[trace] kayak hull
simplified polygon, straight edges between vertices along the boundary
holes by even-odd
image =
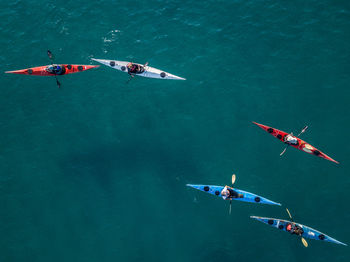
[[[347,244],[341,242],[329,236],[310,227],[301,224],[295,223],[294,224],[302,228],[304,232],[301,236],[305,238],[317,240],[329,242],[333,243],[347,246]],[[255,219],[263,223],[267,224],[271,226],[289,233],[286,229],[287,224],[293,224],[293,222],[286,220],[271,218],[263,217],[251,216],[251,218]]]
[[[146,70],[142,73],[138,74],[131,74],[134,75],[140,76],[144,77],[149,78],[163,79],[182,80],[186,80],[186,79],[166,72],[158,69],[140,64],[134,63],[135,64],[142,66]],[[123,72],[128,73],[127,66],[130,62],[124,61],[110,60],[100,59],[96,59],[92,58],[92,60],[100,63],[107,66]]]
[[[333,159],[324,153],[309,144],[301,139],[297,137],[295,138],[299,141],[297,145],[290,144],[290,146],[291,146],[305,152],[325,159],[333,162],[339,164],[339,162]],[[284,139],[287,134],[288,136],[288,133],[269,126],[268,126],[254,122],[252,122],[284,143]]]
[[[45,69],[51,65],[45,65],[47,66],[42,66],[12,71],[7,71],[4,73],[19,74],[29,75],[44,76],[54,76],[55,74],[49,72]],[[94,68],[99,67],[99,65],[77,65],[66,64],[62,65],[59,65],[65,68],[64,73],[63,75],[85,71]]]
[[[233,189],[238,193],[243,195],[243,198],[234,198],[231,200],[236,200],[238,201],[254,203],[263,204],[277,205],[281,206],[281,204],[275,202],[268,199],[252,193],[235,188]],[[208,185],[189,184],[185,185],[201,191],[220,197],[222,197],[221,192],[224,188],[224,186]]]

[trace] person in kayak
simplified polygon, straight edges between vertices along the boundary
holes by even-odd
[[[137,64],[134,64],[131,62],[127,64],[128,72],[130,74],[139,74],[143,72],[144,71],[143,67]]]
[[[289,223],[286,227],[286,229],[289,233],[299,235],[297,236],[301,236],[304,232],[303,229],[299,226],[298,225]]]
[[[289,134],[284,137],[284,141],[286,144],[297,145],[298,143],[298,142],[297,138],[293,136],[293,133],[292,133],[290,134]]]
[[[227,199],[239,198],[243,198],[243,195],[238,193],[239,192],[234,191],[233,188],[226,186],[225,186],[223,190],[221,191],[221,195],[225,201]]]
[[[47,71],[52,74],[59,75],[63,75],[65,72],[65,67],[60,65],[50,65],[52,66],[48,66],[46,69],[46,71]]]

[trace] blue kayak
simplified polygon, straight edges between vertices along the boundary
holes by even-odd
[[[281,206],[281,204],[279,203],[274,202],[270,200],[255,194],[241,190],[236,188],[231,188],[240,195],[240,197],[229,199],[226,200],[234,200],[246,202],[257,203],[264,204],[277,205]],[[203,185],[187,184],[187,186],[200,190],[219,197],[223,197],[224,198],[221,194],[221,193],[224,188],[224,186],[209,185]]]
[[[304,225],[296,223],[286,220],[271,218],[252,216],[250,217],[252,218],[269,225],[284,231],[293,234],[298,235],[298,236],[310,239],[325,241],[347,246],[347,244],[343,243],[320,232],[314,229]],[[295,227],[295,225],[298,229],[297,233],[293,232],[293,229],[289,231],[290,227]]]

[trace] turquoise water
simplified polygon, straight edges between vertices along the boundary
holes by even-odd
[[[306,250],[299,239],[250,219],[250,215],[288,218],[283,208],[288,207],[298,222],[308,225],[350,245],[349,170],[349,148],[346,138],[349,129],[350,1],[154,1],[54,1],[28,1],[0,1],[0,62],[4,71],[48,64],[46,50],[50,49],[55,55],[57,63],[92,64],[91,57],[146,63],[189,80],[183,82],[136,78],[126,85],[127,75],[104,66],[86,72],[59,77],[63,88],[58,89],[53,78],[2,74],[1,80],[0,125],[0,245],[1,261],[307,261],[349,261],[350,248],[311,240]],[[230,217],[227,202],[184,186],[188,183],[228,184],[233,171],[237,176],[236,187],[256,193],[283,204],[282,208],[234,202]],[[250,122],[255,121],[287,131],[297,132],[307,123],[310,129],[301,137],[341,163],[338,165],[291,148],[280,158],[284,145]]]

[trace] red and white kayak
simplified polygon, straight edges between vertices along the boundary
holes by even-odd
[[[289,144],[289,145],[294,147],[305,152],[325,159],[336,163],[338,164],[340,163],[325,154],[319,150],[301,139],[297,137],[295,137],[297,140],[297,144]],[[254,122],[253,123],[257,125],[275,137],[281,141],[285,143],[285,137],[290,134],[286,132],[264,125]]]
[[[44,76],[54,76],[55,74],[50,72],[49,69],[53,65],[45,65],[47,66],[42,66],[12,71],[7,71],[4,73],[21,74],[29,75]],[[62,68],[62,71],[58,74],[55,75],[62,75],[80,72],[88,70],[94,68],[99,67],[99,65],[79,65],[63,64],[58,65]]]

